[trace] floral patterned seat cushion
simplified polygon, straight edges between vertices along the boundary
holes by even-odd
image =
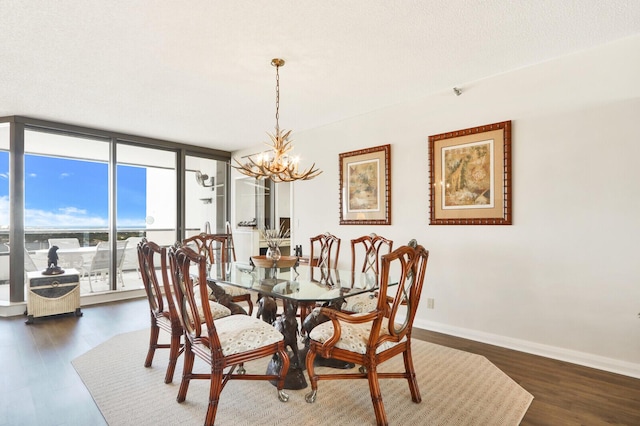
[[[284,338],[282,334],[271,325],[261,320],[245,315],[233,315],[213,321],[222,347],[223,356],[227,356],[253,350],[282,341]],[[202,335],[208,334],[205,326],[203,327]],[[198,344],[199,347],[206,349],[204,345]]]
[[[218,286],[224,289],[225,293],[230,296],[233,297],[245,295],[250,293],[248,290],[238,287],[230,285],[219,283],[218,282]]]
[[[231,315],[230,309],[224,306],[217,302],[209,300],[209,304],[213,319],[223,318]],[[197,299],[196,303],[197,303],[200,320],[201,323],[204,323],[205,319],[204,318],[204,314],[202,310],[202,305],[199,298],[195,298]],[[190,320],[192,321],[193,319],[190,311],[187,311]]]
[[[365,354],[367,350],[367,345],[371,331],[371,327],[372,323],[358,324],[352,324],[341,322],[341,336],[334,346],[334,347],[361,354]],[[332,321],[327,321],[315,327],[310,333],[309,337],[313,340],[324,343],[335,333]],[[391,348],[399,343],[388,341],[377,347],[376,354]],[[389,335],[387,324],[386,323],[381,326],[380,335]],[[401,342],[407,338],[406,337],[401,340]]]
[[[346,305],[342,307],[342,311],[357,313],[366,313],[374,311],[377,307],[378,299],[373,293],[363,293],[345,299]]]

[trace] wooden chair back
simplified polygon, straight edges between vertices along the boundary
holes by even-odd
[[[311,247],[310,252],[310,259],[313,265],[313,263],[317,257],[317,262],[316,266],[322,268],[337,269],[341,239],[328,232],[310,238],[310,243]]]
[[[393,247],[393,241],[374,233],[351,240],[351,259],[352,283],[356,271],[373,275],[378,276],[380,271],[380,256],[391,252]]]
[[[351,240],[351,282],[352,286],[356,285],[356,276],[361,275],[364,282],[358,282],[357,285],[366,285],[370,287],[377,286],[380,280],[380,261],[381,255],[392,252],[393,241],[373,233]],[[347,298],[342,309],[347,312],[358,313],[369,312],[377,308],[377,304],[378,290],[374,293],[366,293]]]
[[[227,220],[225,227],[225,231],[228,236],[227,248],[229,253],[229,259],[235,262],[236,261],[236,257],[235,246],[234,244],[232,231],[230,222],[228,221]]]
[[[377,329],[377,335],[372,332],[371,337],[379,335],[383,322],[387,323],[389,332],[395,342],[399,342],[406,336],[410,336],[414,320],[420,300],[425,278],[429,253],[423,246],[412,247],[408,245],[401,247],[394,251],[381,257],[381,270],[380,295],[378,303],[378,310],[385,311],[386,320],[379,316],[372,326]],[[392,274],[392,263],[398,263],[400,273],[394,288],[395,295],[393,297],[387,296],[387,301],[381,296],[386,294],[391,279],[395,280],[395,270]],[[380,338],[375,347],[383,343]]]
[[[143,238],[137,246],[139,266],[150,309],[151,327],[149,348],[145,362],[145,367],[151,367],[156,348],[170,348],[169,361],[165,378],[165,383],[172,382],[176,364],[182,348],[180,341],[182,334],[182,328],[175,308],[168,276],[167,249]],[[159,329],[168,332],[171,336],[170,344],[158,344]],[[158,270],[162,279],[161,283],[158,278]]]
[[[191,248],[198,253],[204,256],[209,264],[224,263],[236,260],[235,254],[235,250],[230,248],[228,244],[233,244],[231,233],[223,234],[214,234],[200,233],[200,234],[187,238],[182,241],[182,245]],[[235,303],[246,302],[248,306],[248,314],[251,315],[253,310],[253,303],[251,299],[251,294],[247,291],[227,286],[226,289],[230,292],[231,302]],[[234,306],[232,310],[236,309]]]
[[[164,294],[170,294],[170,287],[168,283],[167,255],[166,248],[160,246],[153,242],[149,241],[144,237],[137,246],[137,252],[142,279],[149,304],[151,315],[156,318],[160,316],[170,317],[170,305],[173,301],[169,298],[165,299]],[[162,283],[158,278],[157,271],[159,271],[162,278]],[[159,260],[159,264],[155,263]],[[176,315],[176,321],[178,320]]]
[[[201,283],[206,283],[207,275],[207,252],[203,254],[197,252],[188,246],[184,245],[180,247],[173,246],[169,252],[170,266],[175,306],[182,327],[187,337],[193,345],[196,339],[202,338],[206,342],[205,345],[211,349],[214,357],[222,353],[212,314],[209,309],[202,309],[204,319],[208,332],[203,333],[202,324],[199,320],[198,301],[207,301],[209,296],[207,285],[197,285]]]
[[[229,259],[229,253],[228,249],[229,239],[229,234],[213,234],[202,233],[186,238],[182,242],[183,245],[189,247],[201,255],[205,256],[208,263],[212,264],[221,262],[223,263],[236,259]]]

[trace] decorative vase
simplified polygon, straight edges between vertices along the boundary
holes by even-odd
[[[274,268],[279,260],[280,260],[281,256],[281,252],[279,248],[279,246],[269,246],[267,250],[266,255],[267,258],[272,260],[273,262]]]

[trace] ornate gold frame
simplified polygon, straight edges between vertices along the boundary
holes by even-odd
[[[390,144],[339,154],[339,169],[340,225],[391,225],[391,185]]]
[[[487,125],[435,135],[429,137],[430,187],[430,225],[512,225],[511,158],[511,120]]]

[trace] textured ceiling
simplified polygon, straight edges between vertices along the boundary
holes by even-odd
[[[269,65],[272,58],[283,57],[287,63],[281,70],[280,126],[295,132],[313,128],[406,101],[448,91],[452,88],[640,33],[640,1],[636,0],[518,0],[349,0],[265,0],[243,1],[201,0],[60,0],[0,0],[0,115],[22,115],[229,150],[258,145],[275,125],[275,69]]]

